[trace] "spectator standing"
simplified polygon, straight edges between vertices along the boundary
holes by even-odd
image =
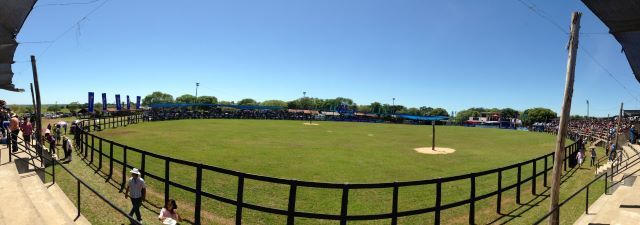
[[[11,139],[12,143],[12,152],[17,152],[18,150],[18,141],[17,143],[19,132],[20,132],[19,125],[19,119],[18,119],[16,114],[14,112],[11,117],[8,129],[10,132]]]
[[[21,131],[22,130],[24,142],[27,149],[30,149],[31,145],[31,144],[33,129],[32,123],[30,122],[28,117],[25,117],[23,122],[20,127]]]
[[[142,223],[141,213],[140,212],[140,208],[142,204],[146,197],[146,185],[144,181],[140,176],[140,172],[137,168],[133,168],[130,172],[132,176],[128,181],[125,193],[125,199],[131,196],[132,208],[129,215],[133,217],[134,213],[138,222]]]
[[[45,139],[49,144],[49,149],[51,153],[54,157],[56,157],[55,152],[56,144],[56,140],[51,134],[51,132],[48,128],[45,132]]]
[[[583,151],[578,151],[577,155],[576,153],[576,158],[578,162],[579,167],[581,167],[583,162],[584,156],[582,152]]]
[[[591,167],[595,166],[595,162],[597,157],[596,156],[596,152],[595,147],[592,147],[590,150],[591,161],[591,165],[590,165]]]
[[[637,132],[635,128],[635,125],[632,125],[629,131],[630,142],[631,144],[635,144],[636,136],[637,136]]]

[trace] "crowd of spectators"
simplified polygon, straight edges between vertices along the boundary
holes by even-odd
[[[571,120],[569,123],[569,131],[575,133],[592,137],[608,141],[615,137],[618,123],[618,118],[617,117],[613,118],[597,118],[585,119]],[[639,121],[640,117],[623,117],[621,123],[620,131],[624,133],[629,132],[633,125],[634,124]],[[547,123],[543,123],[545,131],[550,132],[558,132],[559,122],[558,120],[554,120]]]

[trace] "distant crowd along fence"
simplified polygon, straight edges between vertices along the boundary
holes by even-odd
[[[475,206],[477,201],[496,196],[496,213],[501,214],[502,193],[516,188],[516,203],[521,205],[521,186],[527,182],[531,182],[531,191],[532,195],[537,195],[536,184],[541,176],[544,187],[548,187],[547,180],[548,172],[552,170],[554,157],[553,152],[530,160],[499,168],[456,176],[424,180],[380,183],[338,183],[316,182],[279,178],[246,173],[169,157],[146,151],[100,137],[90,132],[97,129],[114,128],[144,121],[142,115],[102,118],[98,121],[91,119],[81,121],[80,140],[81,154],[92,164],[97,153],[98,170],[102,170],[103,158],[109,161],[108,178],[117,182],[112,176],[114,172],[114,163],[121,165],[121,188],[124,188],[129,169],[135,167],[127,161],[127,152],[139,153],[141,157],[139,168],[143,178],[150,177],[164,184],[164,197],[165,201],[169,198],[171,186],[194,194],[195,199],[194,224],[201,224],[201,205],[203,197],[236,207],[235,220],[236,224],[242,224],[243,214],[243,209],[249,209],[261,212],[286,216],[288,225],[294,224],[296,218],[303,218],[338,221],[343,225],[350,221],[356,221],[390,219],[393,225],[397,224],[397,218],[429,213],[434,213],[434,224],[441,224],[441,211],[467,205],[469,224],[475,224],[476,212]],[[341,190],[340,214],[329,214],[300,211],[296,209],[296,196],[298,187]],[[392,189],[392,200],[391,211],[387,213],[353,215],[348,213],[349,197],[350,191],[358,189]],[[288,205],[286,209],[275,208],[244,202],[243,198],[245,190],[244,185],[247,180],[257,181],[289,186]],[[435,204],[429,207],[403,211],[398,210],[398,193],[401,188],[421,186],[435,185]],[[219,196],[202,190],[203,171],[212,172],[237,177],[237,190],[235,199]],[[446,204],[442,204],[442,187],[444,183],[467,181],[470,188],[469,194],[467,199]],[[171,163],[194,168],[196,172],[195,188],[190,187],[186,184],[182,184],[170,179],[171,169]],[[492,175],[498,177],[495,191],[480,195],[476,195],[476,179]],[[155,174],[146,172],[146,161],[150,159],[164,161],[164,174]],[[565,147],[563,163],[565,172],[569,166],[570,156],[578,151],[577,142]],[[503,172],[517,168],[517,182],[507,186],[503,186]],[[114,158],[113,153],[114,145],[123,149],[122,161]],[[532,167],[532,172],[523,178],[522,169],[526,167]],[[544,163],[544,169],[538,170],[537,163]],[[105,151],[102,147],[104,143],[110,147]]]

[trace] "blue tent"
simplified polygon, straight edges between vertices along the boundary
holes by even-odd
[[[397,117],[411,120],[426,121],[436,121],[447,120],[450,118],[446,116],[418,116],[402,114],[398,114]]]

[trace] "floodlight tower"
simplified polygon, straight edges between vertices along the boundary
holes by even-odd
[[[196,100],[198,96],[198,92],[199,82],[194,83],[196,84],[196,90],[195,94]]]

